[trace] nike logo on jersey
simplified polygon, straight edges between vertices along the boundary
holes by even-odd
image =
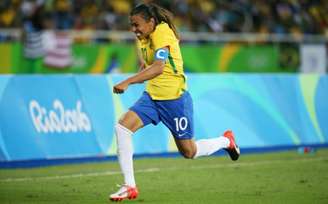
[[[187,134],[187,132],[180,134],[177,135],[180,137],[181,137]]]

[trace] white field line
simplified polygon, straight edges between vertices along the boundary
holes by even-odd
[[[258,166],[270,164],[291,163],[307,162],[318,161],[328,160],[326,157],[320,157],[316,158],[304,158],[300,159],[280,160],[257,161],[253,162],[236,162],[229,164],[223,164],[205,165],[191,166],[179,168],[180,167],[158,168],[151,168],[136,170],[135,173],[146,173],[164,171],[171,171],[182,170],[186,168],[191,169],[204,169],[227,168],[245,167],[250,166]],[[37,181],[52,180],[69,179],[74,178],[89,177],[108,176],[121,174],[121,171],[105,171],[103,172],[85,173],[65,175],[60,175],[40,177],[30,177],[12,178],[0,179],[0,182],[14,182]]]

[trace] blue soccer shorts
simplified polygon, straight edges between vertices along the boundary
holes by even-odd
[[[186,91],[178,99],[170,100],[152,100],[150,96],[147,92],[143,92],[142,96],[139,99],[130,109],[132,111],[136,113],[140,117],[142,121],[144,126],[145,126],[151,123],[155,125],[161,122],[170,130],[173,136],[177,139],[191,139],[193,136],[193,103],[190,94]]]

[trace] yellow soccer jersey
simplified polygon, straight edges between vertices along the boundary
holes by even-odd
[[[142,56],[147,66],[153,64],[155,51],[161,48],[167,47],[169,50],[169,55],[167,60],[166,60],[164,69],[162,74],[148,81],[147,80],[146,90],[149,94],[153,100],[170,100],[179,98],[182,93],[186,90],[186,80],[183,69],[183,62],[181,54],[179,45],[179,41],[176,37],[174,33],[170,28],[167,23],[162,22],[162,23],[157,25],[154,31],[150,36],[149,39],[142,40],[137,42],[142,54]]]

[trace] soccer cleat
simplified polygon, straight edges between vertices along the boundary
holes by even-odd
[[[115,193],[110,195],[109,198],[112,201],[121,201],[125,199],[131,199],[129,200],[136,199],[138,195],[138,191],[137,187],[132,187],[125,184],[121,186],[118,186],[121,188]]]
[[[240,150],[237,144],[236,143],[233,132],[230,130],[228,130],[224,132],[223,136],[227,138],[230,142],[228,147],[224,149],[228,152],[228,153],[231,159],[234,161],[238,160],[238,159],[240,155]]]

